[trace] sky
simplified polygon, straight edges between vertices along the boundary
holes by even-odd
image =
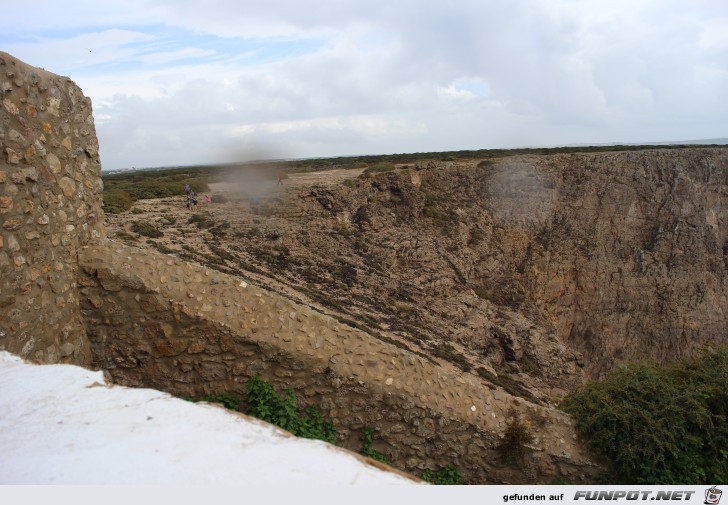
[[[71,78],[92,98],[103,169],[224,163],[250,160],[621,142],[633,143],[706,139],[728,136],[728,3],[724,0],[374,0],[360,1],[344,0],[108,0],[5,2],[0,17],[0,48],[28,63]]]

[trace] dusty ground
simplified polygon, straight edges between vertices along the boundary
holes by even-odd
[[[285,220],[268,214],[291,206],[287,203],[294,201],[311,188],[336,186],[347,180],[355,180],[365,169],[340,169],[321,172],[291,174],[279,185],[276,180],[252,180],[249,186],[243,178],[234,181],[211,183],[209,192],[201,194],[196,209],[186,208],[187,198],[183,193],[178,197],[137,201],[130,212],[106,215],[106,224],[110,236],[116,236],[138,246],[150,246],[165,252],[206,264],[218,262],[209,247],[219,241],[201,232],[210,223],[229,224],[237,238],[252,230],[285,225]],[[250,271],[236,271],[237,274],[299,301],[315,305],[313,301],[270,276]],[[133,222],[153,223],[164,234],[160,237],[151,238],[132,231]],[[196,214],[207,221],[189,222]],[[212,203],[205,203],[204,195],[211,195]],[[257,196],[259,205],[253,204]]]
[[[402,203],[392,209],[391,195],[377,189],[388,177],[360,178],[363,169],[291,174],[280,186],[275,180],[240,174],[210,186],[213,202],[206,205],[202,194],[197,209],[186,209],[184,196],[138,201],[128,213],[106,216],[109,235],[141,247],[149,247],[241,277],[364,330],[377,337],[438,362],[454,363],[464,371],[499,384],[517,395],[550,403],[563,397],[569,384],[581,381],[572,356],[529,321],[506,307],[498,307],[462,284],[457,256],[473,254],[461,248],[460,230],[439,219],[421,219],[421,202]],[[147,237],[135,231],[134,223],[147,223],[162,233],[160,237]],[[421,171],[397,170],[394,178],[418,182]],[[476,227],[485,219],[480,213],[461,218]],[[408,183],[412,198],[423,198],[419,189]]]

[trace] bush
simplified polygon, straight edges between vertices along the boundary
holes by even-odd
[[[395,164],[388,162],[380,162],[365,169],[363,173],[371,174],[374,173],[390,172],[395,170]]]
[[[362,447],[359,452],[365,456],[382,463],[389,464],[387,457],[382,453],[372,448],[371,448],[373,441],[373,435],[374,429],[371,427],[364,427],[361,434]]]
[[[297,436],[312,439],[319,439],[334,444],[336,440],[336,431],[333,423],[324,421],[316,406],[309,406],[300,414],[297,408],[295,394],[290,388],[286,390],[283,396],[279,396],[274,390],[271,384],[257,377],[251,377],[247,384],[248,414],[278,426]]]
[[[641,362],[623,365],[602,381],[590,383],[567,398],[561,406],[564,410],[575,416],[579,432],[593,451],[609,460],[610,472],[606,479],[621,484],[699,484],[728,481],[728,349],[723,348],[716,352],[705,353],[697,358],[685,360],[670,367]]]
[[[202,401],[212,403],[217,403],[222,405],[229,410],[240,411],[240,399],[236,396],[232,394],[228,393],[222,393],[215,395],[204,395],[192,401]]]
[[[529,425],[521,420],[518,416],[514,414],[507,424],[503,439],[501,441],[499,447],[507,463],[518,464],[522,463],[529,449],[526,445],[534,441],[534,436]]]
[[[133,200],[129,193],[123,190],[114,190],[110,191],[104,191],[103,196],[103,204],[104,212],[111,214],[117,214],[129,210],[133,204]]]
[[[163,233],[154,226],[148,223],[140,221],[134,221],[131,226],[132,231],[141,235],[151,238],[158,238],[163,236]]]
[[[192,191],[200,193],[208,191],[208,182],[219,170],[214,167],[191,167],[185,168],[127,172],[103,175],[105,212],[116,213],[130,209],[134,201],[141,199],[161,198],[184,195],[184,184],[189,184]]]
[[[445,467],[438,471],[434,472],[428,469],[423,474],[421,479],[431,484],[442,485],[462,485],[463,483],[462,477],[458,469],[451,463]]]

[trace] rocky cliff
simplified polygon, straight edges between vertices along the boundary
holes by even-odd
[[[556,402],[587,377],[597,377],[621,361],[645,356],[668,362],[700,346],[726,342],[727,193],[728,151],[716,148],[520,157],[458,162],[426,161],[388,173],[358,177],[353,173],[338,184],[292,174],[286,188],[253,206],[245,198],[205,209],[204,222],[168,224],[160,217],[180,210],[177,200],[138,206],[149,211],[146,218],[165,228],[164,246],[190,259],[249,276],[362,327],[373,334],[501,385],[516,395],[548,403]]]

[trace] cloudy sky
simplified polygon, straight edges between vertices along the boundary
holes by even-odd
[[[31,2],[3,1],[0,19],[0,49],[32,64],[72,78],[92,98],[104,169],[195,164],[261,159],[616,142],[640,142],[728,137],[728,3],[724,0],[321,0],[109,0],[55,1],[35,0]]]

